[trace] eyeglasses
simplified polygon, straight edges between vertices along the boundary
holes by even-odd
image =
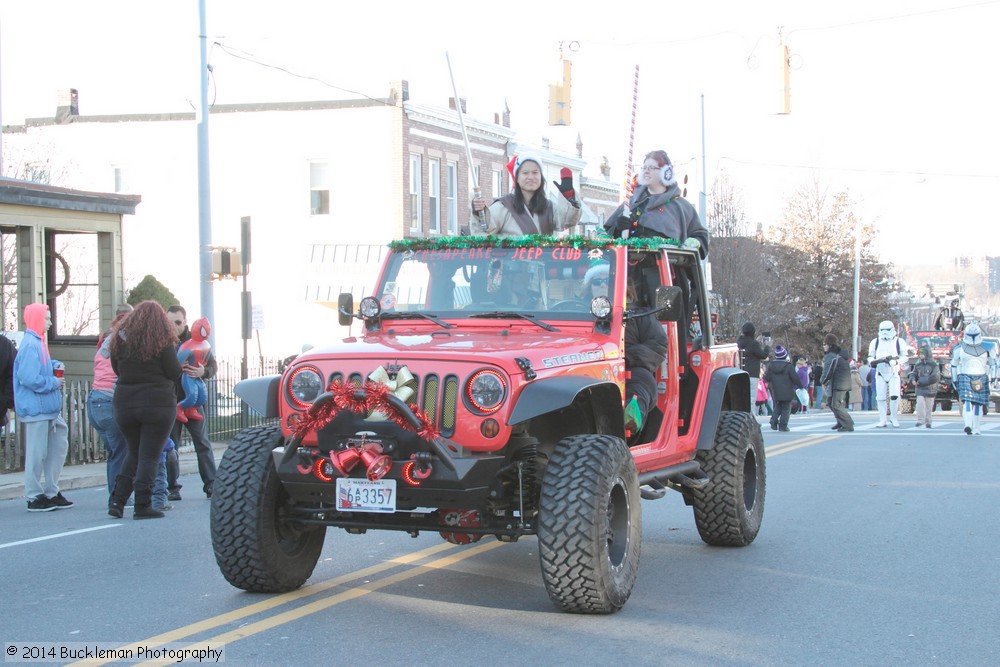
[[[173,323],[178,326],[183,325],[185,321],[181,320],[173,320]]]
[[[606,278],[599,278],[592,280],[591,284],[595,286],[605,286],[609,284],[609,280]]]

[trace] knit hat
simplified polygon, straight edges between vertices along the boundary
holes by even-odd
[[[513,181],[516,185],[518,172],[525,162],[533,162],[538,165],[540,171],[543,179],[545,178],[545,173],[544,166],[540,158],[533,154],[529,153],[524,153],[515,156],[508,162],[507,167]]]
[[[788,358],[788,353],[786,349],[780,345],[776,345],[774,352],[774,356],[775,360],[784,360]]]
[[[743,324],[743,325],[741,330],[742,334],[752,337],[755,335],[755,325],[751,322],[747,322]]]

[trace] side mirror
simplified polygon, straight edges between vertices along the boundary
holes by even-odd
[[[354,318],[353,311],[353,297],[352,293],[341,293],[338,298],[338,316],[339,324],[345,326],[350,326]]]
[[[680,321],[681,317],[682,303],[682,292],[680,287],[676,286],[657,286],[655,294],[655,306],[657,319],[662,322],[675,322]]]

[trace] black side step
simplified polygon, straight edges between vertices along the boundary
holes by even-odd
[[[697,461],[692,460],[678,465],[654,471],[650,471],[640,474],[639,479],[641,498],[649,500],[656,500],[664,497],[668,487],[692,489],[697,489],[703,487],[709,483],[710,479],[701,468]]]

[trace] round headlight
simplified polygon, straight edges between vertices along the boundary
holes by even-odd
[[[592,299],[591,304],[591,312],[597,319],[604,319],[609,317],[611,313],[611,303],[608,297],[603,296],[599,296]]]
[[[361,301],[359,307],[361,315],[365,318],[368,319],[376,317],[380,314],[381,308],[378,300],[373,297],[364,297]]]
[[[466,397],[473,408],[485,414],[493,413],[500,408],[506,396],[506,382],[500,373],[491,369],[483,369],[473,374],[468,381],[466,387]]]
[[[323,390],[324,386],[322,377],[316,369],[305,366],[293,371],[288,382],[288,389],[290,398],[295,405],[302,408],[307,408]]]

